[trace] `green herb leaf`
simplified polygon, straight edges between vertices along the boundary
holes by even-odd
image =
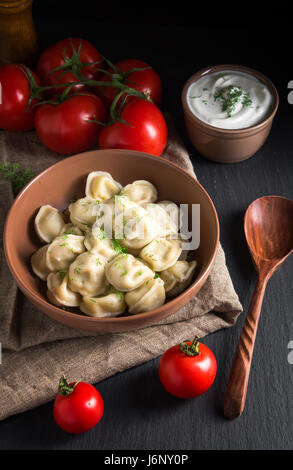
[[[5,179],[9,179],[12,185],[13,191],[17,194],[35,175],[34,171],[29,168],[23,169],[24,170],[19,169],[19,163],[14,163],[8,162],[0,165],[0,177]]]
[[[112,242],[112,244],[114,251],[120,254],[125,253],[127,253],[127,248],[123,246],[120,244],[119,243],[116,239],[113,239]]]

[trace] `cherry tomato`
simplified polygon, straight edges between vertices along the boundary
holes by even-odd
[[[31,86],[28,73],[32,74],[36,86],[40,85],[40,82],[37,76],[28,68],[21,64],[8,64],[0,67],[0,83],[1,89],[0,100],[0,128],[11,131],[25,131],[33,129],[34,125],[35,104],[37,103],[38,99],[33,99],[28,107],[28,105],[31,95]]]
[[[94,427],[102,418],[104,409],[104,405],[102,397],[96,388],[90,384],[85,382],[75,382],[68,384],[65,378],[61,377],[59,384],[59,390],[53,406],[53,415],[56,422],[60,428],[69,433],[74,434],[84,433]]]
[[[42,53],[37,64],[37,73],[41,81],[43,86],[51,86],[57,84],[67,84],[78,81],[81,79],[97,79],[101,73],[96,69],[102,66],[102,58],[100,54],[93,44],[81,38],[66,38],[51,45]],[[55,87],[47,94],[59,94],[65,89],[62,87]],[[72,86],[72,90],[84,90],[89,87],[83,84]]]
[[[122,149],[136,150],[160,156],[165,147],[167,139],[167,128],[165,120],[161,112],[157,106],[147,100],[136,99],[125,105],[122,111],[121,118],[128,123],[116,122],[109,126],[103,128],[100,134],[99,141],[99,145],[101,149],[115,148]]]
[[[134,59],[125,59],[113,65],[120,70],[119,80],[126,85],[139,91],[147,93],[154,104],[159,105],[162,93],[162,85],[161,80],[156,71],[143,61]],[[98,93],[108,108],[109,108],[118,90],[113,87],[104,86],[97,89]],[[102,81],[110,81],[111,77],[105,73],[100,79]],[[135,71],[131,72],[131,69],[141,68],[146,70]],[[114,69],[110,68],[108,72],[115,73]],[[127,101],[130,102],[130,96]]]
[[[217,364],[216,359],[212,351],[205,345],[199,342],[197,336],[192,343],[188,341],[172,347],[167,350],[160,359],[159,366],[159,374],[160,380],[165,389],[171,394],[180,398],[193,398],[203,394],[210,388],[214,381],[217,370]]]
[[[35,128],[41,140],[47,147],[56,152],[62,154],[70,154],[82,152],[88,149],[97,143],[99,134],[101,130],[101,125],[91,121],[96,120],[103,123],[105,116],[105,108],[100,98],[90,93],[70,94],[66,100],[59,104],[53,104],[49,103],[40,105],[35,116]]]

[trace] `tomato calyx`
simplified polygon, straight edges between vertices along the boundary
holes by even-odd
[[[200,355],[199,344],[198,339],[200,338],[197,336],[196,335],[191,344],[187,343],[186,341],[179,344],[179,348],[185,355],[190,356],[196,356]]]
[[[104,62],[106,62],[109,67],[115,71],[113,72],[108,71],[110,70],[106,70],[98,69],[102,72],[112,78],[112,80],[117,80],[122,83],[128,84],[137,85],[136,83],[129,80],[128,81],[128,76],[135,72],[147,70],[152,68],[150,66],[142,67],[135,67],[131,68],[125,72],[122,72],[117,65],[113,64],[110,60],[105,57],[103,57]]]
[[[66,54],[66,46],[63,51],[62,57],[65,63],[56,67],[48,72],[48,75],[52,74],[56,72],[61,71],[57,81],[60,81],[63,76],[68,72],[72,72],[75,77],[79,80],[84,80],[85,78],[82,72],[82,68],[90,66],[92,67],[101,63],[100,61],[96,62],[88,62],[86,63],[81,61],[81,54],[82,42],[81,40],[77,50],[73,43],[70,37],[70,41],[72,49],[72,54],[70,58]]]
[[[60,395],[67,396],[71,394],[76,386],[80,381],[80,380],[75,382],[71,385],[69,385],[65,377],[63,376],[62,376],[59,381],[58,388],[58,392]]]

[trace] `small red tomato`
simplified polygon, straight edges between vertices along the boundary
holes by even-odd
[[[89,93],[69,94],[65,101],[59,104],[53,104],[49,103],[40,105],[37,110],[35,117],[35,127],[38,135],[43,143],[52,150],[58,153],[66,155],[86,151],[98,142],[98,137],[101,130],[101,125],[93,121],[103,122],[105,118],[105,107],[99,97]]]
[[[33,129],[34,125],[34,116],[36,109],[34,106],[37,103],[38,99],[32,99],[30,105],[28,106],[33,86],[37,87],[41,84],[38,78],[32,71],[22,64],[7,64],[0,67],[0,128],[10,131],[25,131]],[[31,75],[34,85],[30,81],[29,75]]]
[[[188,341],[169,348],[162,356],[159,363],[159,374],[160,380],[165,389],[171,394],[180,398],[193,398],[203,394],[210,388],[214,381],[217,370],[217,364],[216,359],[212,351],[204,344],[198,342],[197,336],[192,343]]]
[[[126,122],[116,122],[109,126],[104,127],[101,132],[99,139],[99,145],[101,149],[121,149],[136,150],[152,154],[158,157],[162,153],[165,147],[167,139],[167,129],[166,122],[159,108],[151,102],[140,99],[136,99],[125,105],[121,114],[121,118]]]
[[[54,402],[53,413],[54,418],[59,427],[65,431],[72,434],[77,434],[85,432],[94,427],[102,418],[104,409],[103,399],[97,389],[90,384],[85,382],[75,382],[68,384],[65,378],[60,377],[58,394]]]
[[[115,69],[111,68],[107,71],[113,74],[118,69],[119,73],[115,73],[118,77],[119,81],[124,84],[139,91],[146,93],[154,103],[154,104],[159,105],[162,93],[162,85],[160,77],[155,70],[143,61],[135,59],[126,59],[114,64]],[[97,89],[99,95],[107,106],[110,107],[115,95],[120,91],[114,87],[102,86]],[[112,77],[105,73],[100,79],[102,81],[110,81]],[[132,97],[127,97],[127,101],[128,103]]]

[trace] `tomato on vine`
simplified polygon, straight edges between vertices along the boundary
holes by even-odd
[[[101,67],[103,60],[101,55],[93,44],[81,38],[67,38],[50,45],[41,55],[37,64],[36,70],[43,86],[51,86],[53,88],[46,91],[49,95],[63,93],[64,87],[53,87],[55,85],[68,85],[73,82],[77,84],[73,86],[71,91],[84,90],[89,88],[85,84],[76,82],[84,80],[97,80],[100,74],[99,68]]]
[[[10,131],[27,131],[34,128],[34,115],[36,110],[35,105],[41,98],[38,89],[40,83],[39,79],[35,73],[27,67],[22,64],[5,64],[0,67],[1,102],[0,107],[0,128]]]
[[[159,108],[150,101],[136,98],[123,107],[119,120],[110,125],[103,128],[99,137],[99,145],[101,149],[108,149],[110,148],[136,150],[152,154],[158,157],[162,153],[166,145],[167,139],[167,128],[165,119]]]
[[[106,114],[104,105],[99,97],[91,93],[83,92],[84,93],[68,94],[63,101],[49,102],[40,105],[36,111],[35,120],[35,127],[40,140],[51,150],[61,154],[67,155],[85,151],[94,146],[98,141],[100,131]]]
[[[145,93],[154,104],[159,105],[162,94],[162,82],[157,72],[144,61],[135,59],[125,59],[111,65],[107,72],[101,76],[101,81],[106,82],[112,81],[113,77],[118,79],[121,83],[141,92]],[[98,94],[102,99],[108,108],[110,107],[118,91],[115,87],[107,86],[101,86],[96,89]]]

